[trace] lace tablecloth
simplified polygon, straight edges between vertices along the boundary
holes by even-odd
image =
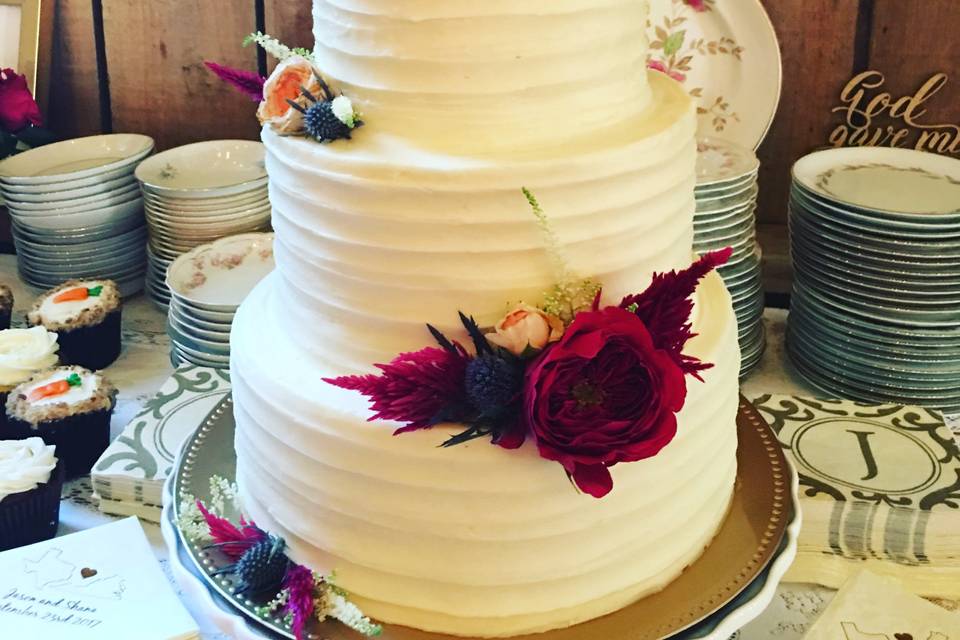
[[[120,391],[112,426],[114,437],[172,373],[169,357],[164,315],[142,295],[125,302],[123,314],[124,350],[120,359],[105,372]],[[772,637],[784,640],[798,640],[830,601],[833,591],[821,587],[794,584],[781,586],[772,604],[764,614],[735,635],[744,640],[761,640]],[[745,383],[744,392],[749,398],[765,393],[790,393],[816,395],[815,391],[802,383],[787,360],[783,346],[786,311],[768,308],[765,317],[769,344],[762,364]],[[64,490],[59,536],[110,522],[111,517],[98,512],[89,479],[84,478],[68,483]],[[15,323],[21,321],[35,294],[25,288],[16,276],[15,256],[1,255],[0,260],[0,281],[12,286],[16,301]],[[144,522],[144,526],[159,561],[173,584],[166,551],[157,525]],[[228,638],[187,601],[187,605],[200,625],[202,640],[224,640]]]

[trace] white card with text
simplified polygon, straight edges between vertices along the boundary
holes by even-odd
[[[0,553],[0,626],[4,638],[56,638],[64,640],[101,640],[117,638],[136,638],[140,640],[190,640],[198,637],[196,624],[174,593],[156,560],[138,520],[132,517],[99,527]]]

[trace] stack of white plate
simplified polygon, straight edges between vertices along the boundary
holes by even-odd
[[[264,148],[261,142],[236,140],[219,140],[191,144],[165,151],[140,164],[136,171],[143,193],[149,235],[147,292],[157,304],[164,307],[170,303],[170,292],[165,283],[166,270],[177,257],[194,248],[222,237],[245,232],[269,229],[271,210],[267,192],[267,176],[264,165]]]
[[[799,371],[818,387],[855,400],[917,404],[953,412],[960,409],[960,160],[904,149],[876,148],[847,148],[815,152],[794,164],[790,206],[791,247],[795,277],[788,331],[788,350]]]
[[[730,142],[713,138],[699,138],[698,142],[696,198],[696,211],[694,221],[694,248],[699,254],[727,247],[733,247],[733,254],[728,263],[719,269],[731,294],[738,322],[742,364],[739,376],[744,377],[760,362],[765,345],[765,335],[763,323],[764,297],[760,265],[761,251],[756,239],[756,220],[758,159],[753,151]]]
[[[171,339],[171,360],[175,366],[183,362],[225,369],[229,364],[230,345],[229,340],[233,318],[241,302],[259,281],[274,269],[273,233],[249,233],[224,238],[196,248],[178,258],[170,265],[165,281],[171,293],[168,316],[168,333]]]
[[[20,275],[29,285],[42,289],[51,288],[71,278],[108,278],[117,281],[122,295],[129,295],[143,289],[146,260],[144,245],[146,235],[141,194],[133,174],[136,165],[153,150],[153,139],[137,134],[109,134],[76,139],[39,147],[0,161],[0,194],[10,212]]]

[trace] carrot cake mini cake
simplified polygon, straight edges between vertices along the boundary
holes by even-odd
[[[39,436],[47,443],[55,445],[66,466],[66,476],[70,478],[89,473],[93,465],[109,444],[111,415],[115,406],[116,388],[101,375],[79,366],[64,366],[38,374],[14,389],[9,395],[6,406],[7,424],[0,437],[18,439]]]
[[[47,292],[37,300],[28,315],[29,325],[41,325],[59,335],[61,364],[78,365],[94,370],[105,368],[115,361],[121,351],[121,299],[116,284],[110,280],[71,280]]]

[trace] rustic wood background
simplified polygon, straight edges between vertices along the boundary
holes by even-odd
[[[56,3],[49,115],[49,125],[65,138],[111,131],[143,132],[156,138],[159,150],[207,138],[256,138],[255,105],[224,85],[201,64],[206,58],[231,66],[265,70],[266,60],[254,47],[242,48],[243,35],[258,28],[293,46],[312,46],[309,0],[50,0]],[[763,0],[777,31],[782,49],[784,79],[782,97],[776,120],[759,152],[762,163],[759,217],[769,291],[786,292],[789,280],[786,238],[786,203],[790,166],[796,158],[825,143],[841,117],[831,113],[843,87],[856,72],[874,68],[886,75],[886,89],[895,96],[911,94],[934,72],[946,72],[952,81],[929,103],[925,121],[960,123],[960,28],[960,0]]]

